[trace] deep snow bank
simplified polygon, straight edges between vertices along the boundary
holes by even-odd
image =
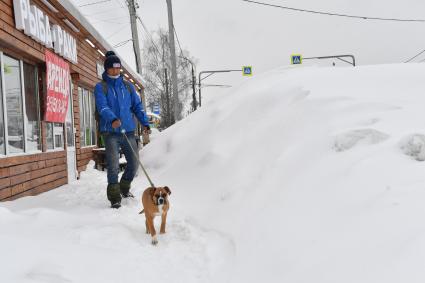
[[[425,153],[425,65],[411,64],[345,68],[282,68],[257,76],[226,94],[211,98],[207,105],[178,124],[155,136],[141,156],[156,185],[167,185],[172,189],[168,234],[159,238],[160,246],[153,248],[144,232],[143,221],[137,214],[139,207],[138,201],[127,202],[119,211],[108,210],[105,196],[106,176],[93,170],[84,173],[80,182],[40,196],[3,204],[0,210],[0,226],[6,228],[0,235],[1,261],[7,280],[25,282],[133,282],[146,279],[155,282],[371,282],[423,282],[425,274],[422,264],[425,260],[425,225],[422,220],[425,210],[425,163],[418,161],[424,159]],[[140,196],[147,183],[141,172],[135,182],[135,194]],[[28,250],[32,257],[23,257]]]
[[[424,149],[424,140],[417,137],[425,133],[425,66],[413,64],[342,68],[322,68],[278,69],[255,78],[227,94],[212,99],[211,103],[184,121],[164,132],[143,154],[143,158],[155,175],[155,179],[174,187],[174,197],[181,211],[205,226],[225,234],[234,242],[234,254],[228,267],[230,282],[422,282],[425,278],[425,272],[421,266],[425,258],[425,226],[422,219],[425,214],[425,164],[414,160]]]

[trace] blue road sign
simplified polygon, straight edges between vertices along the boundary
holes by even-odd
[[[243,76],[252,76],[252,66],[243,66]]]
[[[160,105],[159,104],[155,104],[153,108],[153,113],[159,115],[160,113]]]
[[[298,54],[295,54],[291,55],[291,64],[295,65],[298,64],[302,64],[302,55]]]

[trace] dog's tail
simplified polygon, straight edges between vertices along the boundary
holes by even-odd
[[[139,212],[139,214],[143,214],[144,212],[144,208],[143,210]]]

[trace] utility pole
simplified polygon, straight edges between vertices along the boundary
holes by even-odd
[[[199,75],[198,84],[199,100],[199,107],[203,106],[201,104],[201,72]]]
[[[169,86],[168,79],[168,75],[167,70],[168,69],[164,68],[165,79],[165,83],[166,101],[166,107],[167,111],[166,120],[166,125],[167,127],[171,126],[171,124],[170,101],[169,91],[168,84]]]
[[[192,67],[192,84],[193,94],[193,98],[192,96],[193,100],[192,102],[193,104],[193,111],[196,111],[197,109],[196,92],[195,87],[196,83],[196,79],[194,69],[193,63],[192,65],[191,63]]]
[[[192,78],[192,91],[193,89],[192,98],[192,110],[195,111],[196,111],[197,107],[196,95],[196,91],[195,86],[196,88],[196,83],[195,70],[193,62],[189,59],[188,58],[181,55],[179,57],[184,59],[191,64]]]
[[[179,101],[177,76],[176,57],[175,49],[174,32],[173,18],[172,9],[172,5],[171,0],[166,0],[167,4],[168,12],[169,34],[169,39],[171,58],[171,73],[172,85],[174,116],[174,122],[178,121],[180,117],[179,112]]]
[[[136,69],[139,74],[142,74],[142,68],[140,50],[138,33],[137,26],[137,21],[136,23],[137,17],[136,12],[136,8],[138,8],[138,4],[134,1],[138,1],[136,0],[128,0],[128,5],[130,17],[131,28],[133,43],[133,47],[135,56],[136,64]]]

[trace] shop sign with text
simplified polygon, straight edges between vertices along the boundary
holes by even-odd
[[[76,65],[77,62],[77,52],[76,39],[73,37],[58,25],[54,24],[51,27],[48,15],[44,14],[36,5],[30,5],[29,0],[13,0],[14,5],[15,25],[18,30],[23,30],[25,34],[31,37],[35,40],[48,48],[54,49],[54,52],[67,59]]]
[[[45,121],[53,122],[64,123],[67,111],[70,92],[70,71],[68,63],[50,51],[46,50],[45,54],[46,58],[46,83],[47,89],[46,102]]]

